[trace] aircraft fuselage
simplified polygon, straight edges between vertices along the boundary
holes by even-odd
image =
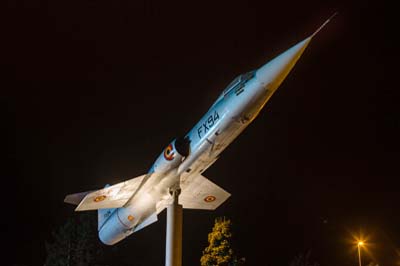
[[[182,187],[182,193],[179,200],[184,208],[207,209],[215,209],[231,195],[201,175],[208,168],[216,161],[222,152],[255,118],[291,70],[314,35],[300,42],[256,70],[238,76],[222,93],[206,113],[184,137],[174,139],[163,151],[156,160],[146,175],[141,176],[88,195],[80,203],[76,210],[99,209],[99,237],[102,242],[109,245],[115,244],[134,232],[139,230],[157,220],[157,216],[171,201],[170,188]],[[76,196],[72,195],[71,200]]]

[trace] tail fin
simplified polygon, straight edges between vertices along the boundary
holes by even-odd
[[[100,231],[102,227],[108,219],[114,212],[117,209],[115,208],[110,208],[108,209],[98,209],[98,231]],[[105,187],[105,188],[110,186],[108,183]]]

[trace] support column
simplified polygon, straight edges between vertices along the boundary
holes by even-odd
[[[173,200],[171,204],[167,208],[167,213],[166,236],[166,259],[165,266],[182,266],[182,232],[183,214],[183,210],[182,205],[179,204],[178,200],[180,192],[180,188],[171,188],[170,190]]]

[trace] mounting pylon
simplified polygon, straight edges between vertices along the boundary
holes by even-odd
[[[166,255],[165,266],[182,266],[182,235],[183,213],[183,207],[178,203],[179,195],[181,191],[179,187],[175,187],[170,189],[170,193],[173,199],[171,203],[167,208],[166,238]]]

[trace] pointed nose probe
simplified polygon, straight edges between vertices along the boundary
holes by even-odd
[[[293,46],[270,61],[264,65],[259,68],[256,72],[256,77],[259,82],[265,87],[266,86],[271,87],[275,89],[279,86],[289,73],[296,63],[312,39],[337,13],[335,13],[327,20],[311,35],[307,38]]]

